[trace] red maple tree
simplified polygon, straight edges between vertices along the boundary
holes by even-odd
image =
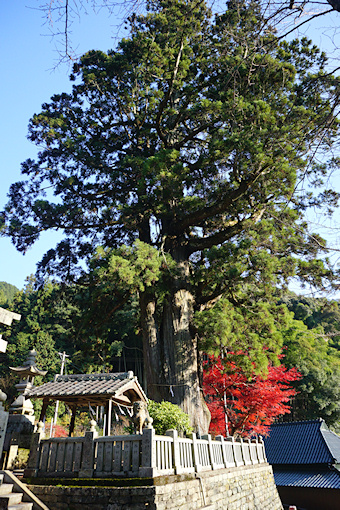
[[[289,383],[301,379],[301,374],[294,368],[288,369],[283,365],[268,367],[268,374],[266,378],[254,373],[249,375],[232,361],[222,361],[220,357],[216,358],[212,357],[205,364],[203,382],[203,387],[209,409],[211,413],[211,422],[209,431],[216,435],[220,434],[224,436],[230,435],[247,437],[258,434],[267,435],[270,424],[279,416],[290,413],[289,401],[296,393],[295,389]]]
[[[53,432],[51,437],[60,438],[69,436],[68,435],[68,433],[65,428],[60,425],[56,424],[57,425],[53,425]]]

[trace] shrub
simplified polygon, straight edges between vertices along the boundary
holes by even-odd
[[[157,435],[164,435],[167,430],[172,429],[176,429],[181,434],[188,434],[193,431],[190,423],[189,416],[176,405],[166,401],[159,403],[149,400],[148,409],[150,415],[153,419],[153,426]]]

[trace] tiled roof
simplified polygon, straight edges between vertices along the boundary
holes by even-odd
[[[331,453],[336,460],[336,463],[340,464],[340,437],[336,434],[328,429],[326,430],[321,429],[321,432],[328,447],[331,452]]]
[[[265,446],[268,462],[273,465],[300,465],[323,464],[332,464],[340,462],[340,437],[329,431],[324,421],[320,419],[306,421],[281,423],[273,424],[270,428],[269,437],[265,438]]]
[[[56,376],[55,381],[46,383],[29,391],[26,395],[29,398],[44,398],[57,399],[65,401],[93,402],[104,401],[111,397],[117,399],[121,403],[126,402],[128,406],[134,400],[138,399],[148,401],[137,379],[131,371],[125,373],[95,374],[87,374]]]
[[[340,489],[340,472],[334,469],[309,469],[299,469],[295,468],[293,472],[292,468],[286,469],[276,468],[274,471],[275,482],[277,486],[306,487],[329,489]]]

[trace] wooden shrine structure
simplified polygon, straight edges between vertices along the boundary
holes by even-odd
[[[134,401],[143,401],[147,404],[148,400],[134,373],[130,372],[116,373],[57,375],[54,381],[46,383],[29,391],[26,396],[29,398],[37,398],[44,399],[39,421],[43,422],[48,405],[56,401],[62,401],[71,409],[72,413],[69,432],[69,436],[72,436],[74,430],[76,413],[77,409],[101,406],[105,408],[107,417],[105,425],[104,435],[109,436],[111,431],[112,414],[114,405],[117,408],[124,407],[132,410]]]

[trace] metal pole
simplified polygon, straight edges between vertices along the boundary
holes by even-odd
[[[112,411],[112,402],[111,397],[108,403],[108,408],[107,425],[107,435],[110,436],[111,434],[111,429]]]
[[[57,422],[59,403],[58,399],[56,402],[54,417],[52,421],[51,419],[50,436],[51,438],[53,434],[53,424],[55,424],[55,426]],[[61,359],[61,366],[60,375],[63,375],[66,359],[68,356],[65,351],[62,353],[58,353]]]
[[[229,435],[228,417],[226,410],[226,393],[224,390],[224,407],[225,421],[226,437],[230,436]]]

